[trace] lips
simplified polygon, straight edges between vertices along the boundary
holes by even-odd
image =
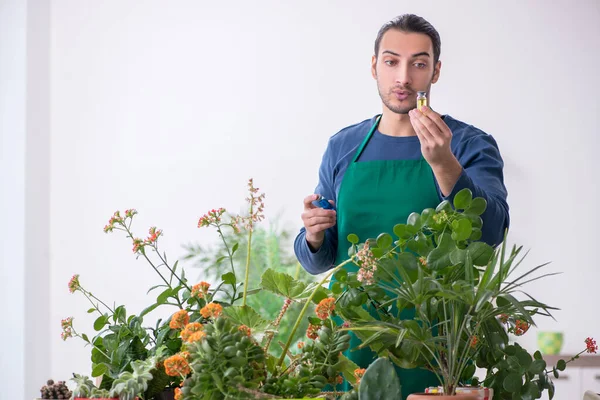
[[[393,91],[393,93],[397,99],[402,101],[403,100],[407,99],[409,97],[410,93],[406,91]]]

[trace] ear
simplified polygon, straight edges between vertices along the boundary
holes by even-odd
[[[376,70],[377,58],[374,54],[372,57],[372,62],[371,69],[372,77],[375,79],[377,79],[377,74]]]
[[[438,61],[434,69],[434,73],[432,79],[432,83],[436,83],[438,80],[440,75],[441,69],[441,65],[442,67],[441,61],[438,60]]]

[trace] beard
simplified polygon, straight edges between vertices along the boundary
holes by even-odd
[[[379,84],[377,85],[380,98],[386,107],[391,111],[397,114],[408,114],[408,112],[416,107],[416,99],[408,104],[403,105],[395,104],[393,102],[399,101],[395,97],[393,91],[394,89],[398,89],[407,91],[414,94],[414,91],[410,89],[406,88],[400,88],[396,87],[392,88],[385,94]]]

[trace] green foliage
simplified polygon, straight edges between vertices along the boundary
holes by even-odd
[[[254,398],[251,392],[240,391],[238,385],[251,390],[257,390],[266,376],[265,363],[265,356],[261,348],[226,318],[220,316],[214,323],[205,325],[206,338],[189,345],[189,351],[192,357],[191,366],[195,372],[186,381],[182,391],[185,399],[201,398],[212,399],[239,398]]]
[[[359,388],[359,400],[392,399],[401,399],[401,387],[400,382],[393,365],[387,358],[379,358],[370,364],[361,380]]]
[[[411,213],[406,222],[393,226],[395,238],[388,234],[381,234],[377,239],[349,237],[350,248],[357,256],[366,242],[376,265],[373,282],[359,282],[360,273],[338,273],[339,284],[332,289],[341,308],[339,312],[351,325],[351,329],[373,350],[404,368],[428,367],[436,373],[446,393],[454,394],[457,386],[470,382],[475,371],[471,360],[479,360],[486,349],[504,348],[508,343],[506,328],[497,320],[502,315],[527,326],[533,325],[533,316],[537,314],[549,316],[552,308],[525,294],[525,299],[517,299],[523,285],[533,279],[525,279],[545,265],[515,277],[515,269],[524,259],[517,260],[522,247],[514,247],[507,253],[506,240],[498,250],[480,241],[482,222],[480,216],[486,209],[485,199],[474,198],[467,188],[455,195],[453,205],[445,200],[435,209],[427,209],[420,213]],[[518,361],[525,365],[520,369],[513,369],[508,377],[503,377],[501,389],[511,393],[535,394],[547,384],[534,386],[528,376],[529,366],[526,354],[520,351]],[[369,268],[369,261],[358,256],[353,260],[359,268]],[[367,304],[371,313],[358,312],[357,307]],[[486,367],[496,368],[498,364],[487,362]]]
[[[156,360],[153,357],[144,361],[138,360],[131,362],[133,372],[123,372],[113,383],[109,394],[114,397],[118,396],[120,400],[133,400],[138,396],[142,395],[148,388],[148,382],[154,378],[151,372],[155,367]]]

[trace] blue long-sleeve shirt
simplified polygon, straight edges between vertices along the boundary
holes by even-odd
[[[484,197],[487,202],[486,210],[481,216],[483,223],[481,240],[493,246],[502,242],[505,230],[509,225],[509,208],[507,202],[507,191],[504,184],[503,171],[504,164],[496,142],[492,136],[473,126],[455,119],[448,115],[444,115],[443,119],[452,132],[451,150],[463,168],[462,173],[449,196],[443,196],[436,181],[440,201],[445,200],[453,200],[455,194],[464,188],[469,188],[475,197]],[[375,121],[376,116],[345,128],[330,137],[319,170],[319,179],[314,192],[337,202],[341,182],[348,166]],[[385,135],[376,130],[357,161],[416,159],[421,157],[420,143],[417,136],[405,137],[396,137]],[[305,227],[301,228],[294,242],[294,250],[297,258],[305,270],[312,274],[321,274],[334,266],[338,242],[337,224],[325,231],[325,238],[321,247],[315,253],[310,249],[305,237]]]

